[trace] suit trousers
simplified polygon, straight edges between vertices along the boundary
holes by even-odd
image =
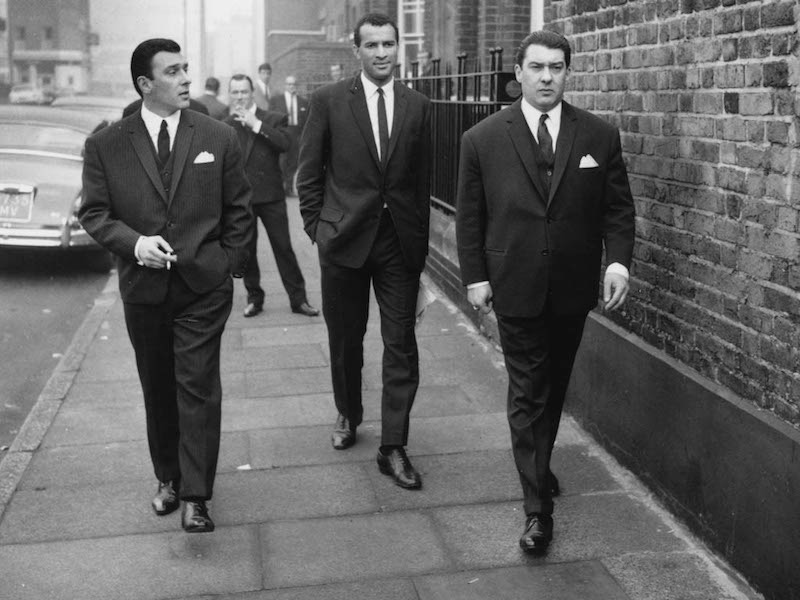
[[[221,408],[220,351],[222,334],[232,306],[233,286],[230,277],[210,293],[196,294],[186,285],[176,271],[172,271],[166,299],[163,303],[154,305],[124,303],[124,309],[127,328],[134,350],[145,403],[148,443],[156,477],[161,481],[180,480],[180,497],[191,500],[207,500],[211,498],[217,463],[220,439]]]
[[[327,263],[321,257],[321,279],[323,311],[328,330],[334,398],[337,409],[354,427],[361,423],[363,416],[362,393],[363,342],[369,315],[370,281],[373,287],[380,313],[380,325],[384,349],[382,361],[382,422],[381,445],[407,445],[410,413],[419,383],[418,349],[415,334],[415,315],[420,273],[406,266],[393,222],[388,210],[384,208],[376,238],[365,264],[360,268],[350,268]]]
[[[294,309],[307,301],[305,282],[291,243],[286,203],[282,200],[277,202],[255,204],[251,206],[255,217],[253,234],[249,247],[250,256],[243,279],[247,294],[248,302],[259,306],[263,304],[265,294],[260,285],[260,270],[257,258],[258,220],[262,222],[271,246],[281,280],[290,300],[290,304]]]
[[[280,165],[284,181],[284,188],[289,195],[295,192],[295,185],[294,180],[298,165],[299,143],[302,127],[295,125],[291,125],[286,127],[290,141],[290,145],[288,149],[280,155]]]
[[[587,315],[554,315],[549,305],[543,314],[534,318],[520,318],[497,315],[498,328],[509,380],[507,404],[507,413],[510,429],[513,455],[523,490],[525,514],[537,513],[552,514],[553,506],[548,477],[552,452],[557,434],[567,388],[575,358],[581,339]]]

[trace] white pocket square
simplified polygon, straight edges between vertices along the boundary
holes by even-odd
[[[581,169],[588,168],[592,168],[599,167],[599,165],[593,157],[589,154],[582,156],[580,161],[579,168]]]
[[[212,163],[215,159],[213,154],[206,151],[203,151],[197,155],[193,162],[195,164],[199,164]]]

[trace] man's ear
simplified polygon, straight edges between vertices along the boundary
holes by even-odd
[[[152,88],[152,80],[143,75],[137,78],[137,83],[142,93],[149,93]]]

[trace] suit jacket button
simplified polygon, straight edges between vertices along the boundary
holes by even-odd
[[[541,251],[541,255],[544,256],[548,256],[549,254],[549,250],[547,249],[545,249]]]
[[[550,176],[552,176],[552,170],[548,170],[547,173],[548,178]]]
[[[171,221],[170,220],[167,224],[168,229],[169,228],[173,228],[175,224]]]

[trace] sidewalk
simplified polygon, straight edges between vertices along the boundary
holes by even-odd
[[[211,534],[184,534],[178,513],[158,518],[149,507],[155,484],[147,448],[142,398],[114,277],[96,302],[0,467],[0,600],[82,599],[123,600],[202,598],[265,600],[312,599],[439,600],[527,598],[593,600],[753,599],[760,597],[661,508],[631,474],[622,469],[570,419],[564,418],[552,466],[561,481],[562,495],[556,502],[554,541],[545,557],[524,556],[516,544],[524,524],[520,486],[512,460],[505,411],[506,378],[501,356],[440,293],[418,329],[422,381],[411,419],[409,455],[423,477],[422,491],[403,491],[378,471],[375,461],[380,431],[379,401],[381,345],[375,303],[365,343],[365,418],[354,448],[334,452],[329,440],[335,413],[331,392],[326,331],[323,319],[292,315],[263,234],[260,240],[260,262],[267,295],[264,314],[247,320],[240,316],[245,303],[242,282],[236,281],[234,308],[223,339],[223,434],[218,476],[210,512],[218,528]],[[295,197],[288,202],[293,239],[314,307],[321,306],[317,253],[301,229]]]

